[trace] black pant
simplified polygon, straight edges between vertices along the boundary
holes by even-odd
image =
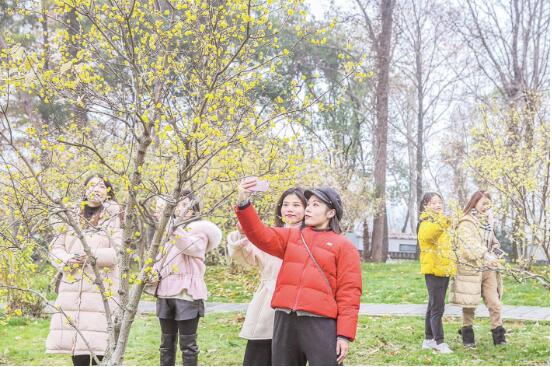
[[[271,356],[272,350],[272,339],[265,339],[263,340],[248,340],[246,347],[243,364],[245,366],[272,366],[272,360]]]
[[[274,328],[272,343],[272,359],[273,365],[281,365],[304,366],[308,360],[309,365],[325,365],[338,366],[336,351],[337,339],[336,320],[330,318],[306,316],[299,316],[294,312],[288,314],[282,311],[276,311],[275,315]]]
[[[449,277],[442,277],[426,274],[425,279],[429,297],[425,321],[425,335],[426,339],[435,339],[436,343],[439,344],[443,343],[444,339],[444,333],[442,319],[445,307],[445,297],[449,282]]]
[[[72,361],[74,366],[84,366],[97,365],[97,364],[93,358],[89,355],[73,355],[72,357]],[[97,355],[98,360],[101,362],[103,358],[103,356]]]
[[[189,335],[196,334],[198,326],[199,320],[199,316],[193,319],[179,321],[172,319],[167,319],[159,318],[162,334],[172,334]]]

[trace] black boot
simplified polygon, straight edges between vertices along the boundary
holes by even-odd
[[[474,332],[472,326],[465,326],[458,330],[458,333],[462,336],[463,346],[471,348],[475,347],[475,341]]]
[[[197,334],[186,335],[180,334],[180,341],[179,339],[181,353],[182,351],[183,366],[197,366],[198,362],[198,358],[199,350],[198,346],[196,342]]]
[[[494,345],[500,345],[507,344],[505,336],[506,331],[503,326],[499,326],[494,329],[491,330],[493,339]]]
[[[177,334],[161,334],[161,344],[159,349],[160,351],[160,366],[175,366]]]

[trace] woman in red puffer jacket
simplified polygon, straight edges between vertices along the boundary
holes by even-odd
[[[339,223],[343,213],[340,196],[332,188],[319,188],[305,191],[305,196],[308,200],[305,216],[306,229],[285,228],[271,228],[262,223],[250,202],[250,196],[257,182],[255,178],[246,178],[239,184],[239,202],[236,208],[236,213],[245,234],[250,241],[262,250],[283,260],[271,305],[276,310],[272,348],[272,365],[305,365],[307,361],[312,365],[337,365],[343,361],[348,351],[348,343],[355,339],[362,286],[360,258],[354,245],[341,234]]]

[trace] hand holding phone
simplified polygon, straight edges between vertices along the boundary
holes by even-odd
[[[264,192],[268,190],[269,188],[269,182],[264,180],[259,180],[259,179],[255,177],[256,181],[256,184],[250,189],[254,192]]]
[[[246,177],[239,182],[238,189],[238,202],[242,202],[250,197],[252,193],[257,192],[263,192],[268,190],[269,186],[268,181],[260,181],[257,177]]]

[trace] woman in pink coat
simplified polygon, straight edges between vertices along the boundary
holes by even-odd
[[[160,366],[174,366],[176,358],[176,344],[178,339],[184,367],[197,365],[199,350],[197,343],[197,330],[200,316],[204,316],[204,302],[207,298],[207,289],[204,279],[206,267],[204,262],[206,253],[217,247],[221,243],[222,234],[219,228],[211,222],[199,219],[200,209],[199,200],[189,191],[185,191],[182,199],[176,207],[170,231],[169,240],[161,250],[154,267],[160,279],[155,294],[157,298],[156,309],[162,332],[160,350]]]
[[[277,277],[281,266],[282,260],[259,249],[254,245],[239,231],[233,231],[228,236],[228,247],[230,256],[238,262],[245,265],[259,268],[261,275],[261,282],[255,293],[247,311],[240,337],[248,340],[243,361],[243,366],[272,366],[271,349],[275,311],[271,306],[271,302],[275,287]],[[303,225],[306,205],[303,188],[290,188],[283,193],[276,204],[275,223],[276,227],[299,228]]]
[[[122,232],[120,228],[121,207],[116,203],[113,187],[106,178],[94,174],[84,182],[86,189],[82,210],[74,213],[75,221],[80,221],[85,240],[93,254],[93,259],[87,258],[82,243],[73,231],[65,229],[51,243],[50,258],[53,265],[62,272],[62,276],[55,305],[57,310],[52,316],[49,334],[46,341],[46,353],[70,354],[74,365],[85,365],[96,364],[91,355],[91,351],[101,360],[107,346],[108,337],[106,312],[100,291],[95,283],[95,277],[91,263],[95,262],[101,273],[111,312],[117,311],[116,295],[119,283],[116,251],[121,246]]]

